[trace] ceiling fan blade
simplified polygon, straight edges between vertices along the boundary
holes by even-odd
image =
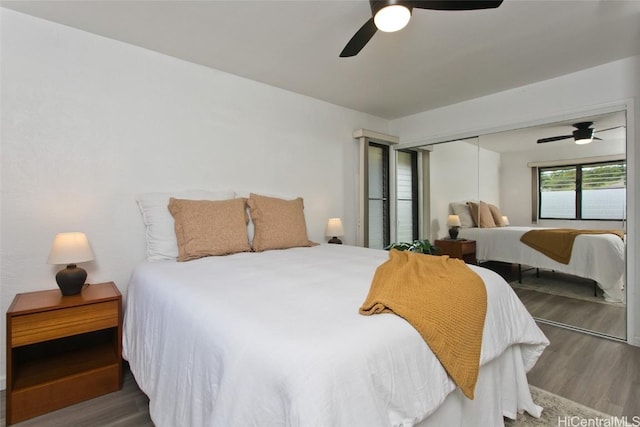
[[[421,9],[442,10],[472,10],[498,8],[502,4],[503,0],[413,0],[415,1],[408,2],[412,7]]]
[[[602,138],[596,137],[591,138],[594,140],[602,140]]]
[[[357,55],[361,50],[369,41],[377,31],[377,28],[374,22],[374,18],[372,16],[355,34],[347,44],[339,56],[342,57],[351,57]]]
[[[539,139],[537,142],[538,143],[544,143],[556,141],[573,138],[573,135],[566,135],[562,136],[558,136],[546,138]]]
[[[599,133],[604,132],[621,128],[625,128],[624,124],[619,126],[615,126],[610,128],[602,129],[595,130],[594,133]]]

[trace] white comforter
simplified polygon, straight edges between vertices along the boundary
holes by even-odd
[[[603,291],[605,300],[613,302],[620,302],[624,300],[625,244],[619,236],[612,234],[578,235],[575,240],[569,264],[562,264],[521,242],[520,237],[526,232],[533,229],[544,229],[531,227],[510,226],[506,227],[461,229],[461,237],[476,239],[476,258],[481,261],[489,260],[521,264],[539,268],[549,269],[590,279],[595,280]]]
[[[365,299],[376,267],[387,259],[387,252],[339,245],[322,246],[214,257],[183,263],[143,263],[134,272],[129,286],[125,317],[123,352],[141,389],[150,397],[150,413],[157,426],[368,426],[414,425],[433,413],[456,387],[421,337],[405,320],[392,314],[361,316],[357,310]],[[480,364],[508,355],[520,379],[496,378],[486,393],[514,395],[496,399],[497,411],[513,417],[516,410],[539,414],[540,409],[531,400],[524,375],[535,363],[548,341],[504,280],[487,269],[472,267],[487,284],[488,306]],[[510,381],[510,390],[493,390]],[[494,369],[505,377],[505,369]],[[511,407],[505,407],[504,400],[510,400]]]

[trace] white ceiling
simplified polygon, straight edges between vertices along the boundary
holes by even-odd
[[[506,0],[498,9],[456,12],[414,10],[409,26],[397,33],[377,33],[359,55],[348,59],[338,57],[345,44],[370,16],[369,1],[304,0],[292,1],[188,1],[136,1],[104,0],[86,1],[46,0],[12,1],[0,0],[2,6],[278,87],[384,118],[392,119],[551,78],[626,57],[640,54],[640,0]]]

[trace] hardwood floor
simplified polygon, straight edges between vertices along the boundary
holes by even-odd
[[[598,333],[622,339],[626,338],[626,308],[618,306],[579,300],[572,298],[544,293],[533,290],[513,288],[533,317],[543,319],[584,329]]]
[[[568,330],[550,325],[538,324],[551,342],[534,367],[528,374],[530,384],[614,416],[640,416],[640,347],[634,347],[624,343]]]

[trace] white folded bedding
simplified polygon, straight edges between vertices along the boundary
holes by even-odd
[[[432,415],[456,387],[421,337],[406,321],[392,314],[361,316],[357,310],[365,299],[376,267],[387,259],[388,252],[340,245],[321,246],[213,257],[183,263],[171,262],[143,263],[135,269],[129,284],[124,327],[123,352],[141,389],[150,397],[150,413],[156,426],[368,426],[414,425]],[[516,373],[513,378],[483,379],[481,393],[495,394],[498,407],[486,409],[510,416],[523,409],[535,415],[541,410],[531,401],[524,373],[533,366],[548,342],[506,282],[490,270],[472,266],[487,285],[488,306],[483,339],[481,366],[498,359]],[[493,367],[498,374],[506,369]]]

